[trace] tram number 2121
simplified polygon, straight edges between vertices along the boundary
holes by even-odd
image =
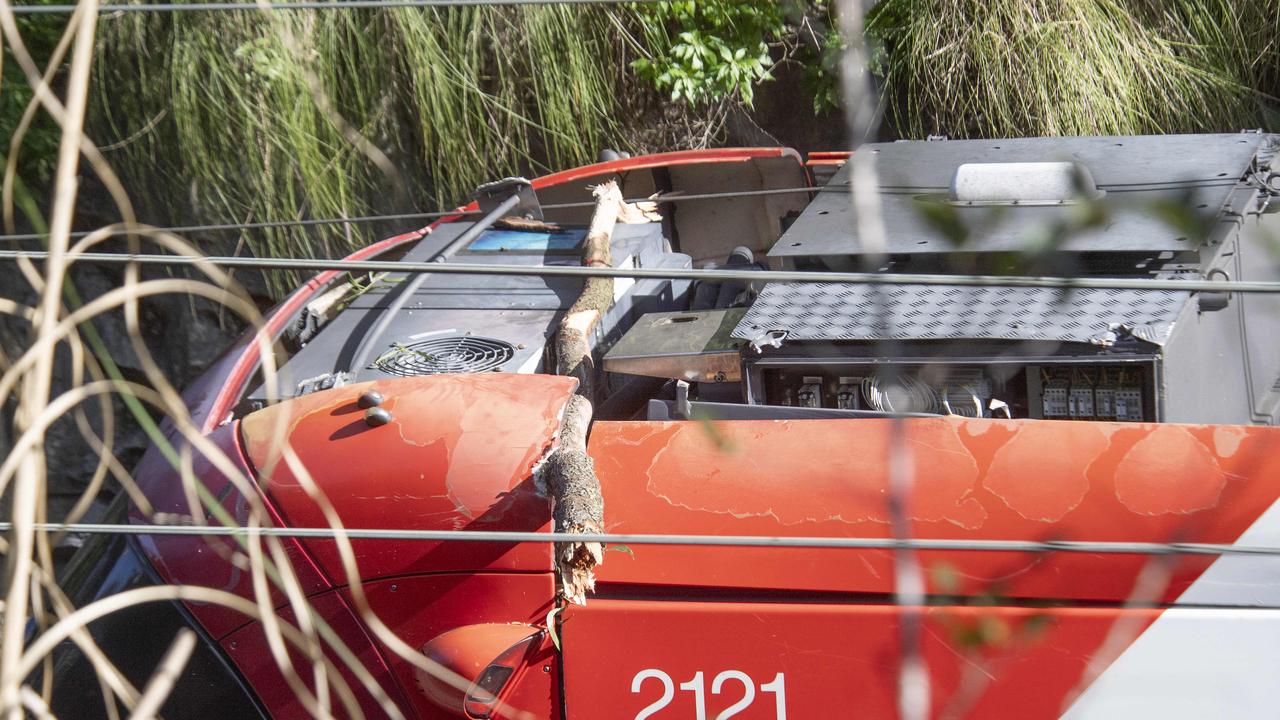
[[[746,710],[756,702],[758,696],[772,694],[776,720],[786,720],[785,676],[782,672],[777,673],[771,681],[759,685],[747,674],[739,670],[730,669],[718,673],[710,680],[710,694],[738,699],[717,714],[712,720],[729,720]],[[636,694],[653,692],[645,689],[646,684],[651,688],[655,683],[660,686],[661,696],[636,714],[634,720],[647,720],[668,706],[675,698],[677,687],[671,676],[662,670],[650,668],[637,672],[631,682],[631,693]],[[678,690],[693,693],[696,720],[707,720],[707,685],[705,672],[697,671],[690,680],[679,684]],[[762,702],[768,701],[761,697]]]

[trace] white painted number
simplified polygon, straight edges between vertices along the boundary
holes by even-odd
[[[727,670],[717,675],[713,681],[711,691],[715,694],[720,694],[723,683],[727,680],[736,680],[744,686],[744,694],[742,698],[716,716],[715,720],[728,720],[750,706],[754,700],[756,692],[752,679],[743,672],[736,670]]]
[[[644,680],[651,678],[656,678],[663,684],[663,696],[642,710],[635,716],[635,720],[645,720],[667,706],[673,700],[675,691],[673,682],[670,676],[666,673],[656,669],[646,669],[637,673],[633,679],[631,689],[632,693],[639,693]]]
[[[756,682],[744,672],[739,670],[725,670],[716,675],[712,681],[710,691],[714,696],[729,690],[724,686],[731,680],[743,686],[743,695],[731,705],[716,715],[715,720],[728,720],[741,713],[752,705],[757,695]],[[646,720],[665,708],[673,701],[675,694],[675,684],[669,673],[653,668],[642,670],[635,675],[631,684],[631,693],[636,694],[640,693],[645,680],[652,678],[659,680],[663,687],[663,693],[660,698],[643,709],[635,716],[635,720]],[[680,683],[679,690],[692,692],[696,720],[706,720],[707,713],[705,675],[703,671],[697,671],[690,680]],[[775,720],[786,720],[785,674],[778,672],[772,680],[759,686],[759,693],[774,693],[775,705]]]
[[[706,716],[704,674],[699,670],[690,681],[681,683],[680,690],[689,690],[693,692],[696,711],[696,720],[706,720]]]
[[[761,691],[767,693],[774,693],[776,706],[776,720],[786,720],[786,708],[784,676],[780,671],[771,682],[761,685]]]

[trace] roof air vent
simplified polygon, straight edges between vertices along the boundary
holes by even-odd
[[[496,370],[513,357],[515,350],[512,345],[500,340],[483,337],[466,335],[438,337],[407,344],[395,344],[374,361],[373,366],[388,374],[402,376],[413,376],[450,373],[475,373]]]
[[[1078,162],[1009,162],[1005,163],[966,163],[957,167],[952,179],[949,198],[952,203],[972,205],[1060,205],[1100,197],[1104,192],[1099,191],[1089,170]]]

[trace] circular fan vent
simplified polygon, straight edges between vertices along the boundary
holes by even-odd
[[[475,336],[449,336],[429,339],[405,345],[396,344],[373,363],[375,367],[389,374],[401,376],[414,376],[447,373],[475,373],[495,370],[514,356],[514,346],[500,340]]]

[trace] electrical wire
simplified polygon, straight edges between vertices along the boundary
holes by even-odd
[[[814,271],[771,271],[676,268],[608,268],[573,266],[530,266],[479,263],[475,264],[366,260],[348,260],[108,253],[82,253],[73,260],[92,264],[115,265],[139,264],[166,267],[213,265],[228,268],[361,272],[427,272],[443,274],[560,277],[588,278],[593,277],[714,281],[863,284],[876,285],[919,285],[1052,288],[1061,290],[1112,289],[1147,291],[1221,292],[1280,294],[1280,281],[1190,280],[1089,277],[1085,278],[923,274]],[[10,251],[0,251],[0,260],[16,261],[22,259],[41,261],[49,258],[46,251]]]
[[[479,211],[468,211],[457,210],[431,212],[360,216],[348,218],[331,218],[257,222],[228,224],[209,224],[165,227],[143,226],[147,231],[161,232],[180,235],[189,233],[204,232],[242,231],[291,227],[304,227],[330,225],[351,225],[385,221],[404,220],[435,219],[448,217],[477,215]],[[10,235],[0,235],[0,242],[6,241],[11,242],[40,240],[47,236],[37,233],[23,233]],[[77,231],[70,234],[73,239],[80,239],[98,231]],[[123,235],[128,233],[123,224],[116,234]]]
[[[260,4],[248,2],[206,3],[161,3],[107,4],[98,6],[98,13],[156,12],[161,13],[237,11],[371,9],[516,6],[565,5],[591,5],[648,4],[659,0],[332,0],[327,2],[321,1],[277,2]],[[11,10],[17,15],[54,14],[71,14],[77,9],[77,5],[12,5]]]
[[[457,210],[361,216],[346,218],[332,218],[268,221],[249,223],[210,224],[165,227],[159,226],[145,226],[146,230],[176,234],[203,232],[215,232],[329,225],[349,225],[385,221],[435,219],[482,215],[479,210]],[[815,187],[798,187],[691,194],[676,194],[653,197],[633,198],[624,201],[630,204],[644,203],[671,204],[686,202],[791,194],[833,192],[846,192],[849,186],[842,184]],[[542,204],[542,210],[578,209],[594,207],[594,201]],[[40,240],[46,236],[38,233],[23,233],[8,235],[0,235],[0,242],[10,242]],[[71,238],[83,238],[96,231],[79,231],[71,233]],[[122,226],[117,234],[126,234],[126,229]]]
[[[353,539],[440,542],[525,543],[569,542],[591,542],[634,545],[710,546],[883,550],[898,549],[988,552],[1061,552],[1136,555],[1188,555],[1280,557],[1280,547],[1215,543],[1169,543],[1106,541],[1048,541],[914,538],[817,537],[789,536],[593,533],[389,529],[337,529],[329,527],[239,527],[181,524],[36,523],[36,531],[97,535],[259,537],[315,538],[330,539],[341,534]],[[0,532],[9,532],[12,523],[2,522]]]
[[[981,401],[977,391],[970,384],[958,385],[949,385],[944,387],[940,398],[943,411],[947,414],[961,417],[978,418],[985,417]],[[968,404],[951,405],[951,393],[963,394],[972,405],[971,409]]]
[[[904,412],[937,414],[941,408],[936,391],[932,387],[915,377],[908,375],[902,375],[887,379],[873,373],[862,380],[862,390],[864,396],[873,409],[885,412]]]

